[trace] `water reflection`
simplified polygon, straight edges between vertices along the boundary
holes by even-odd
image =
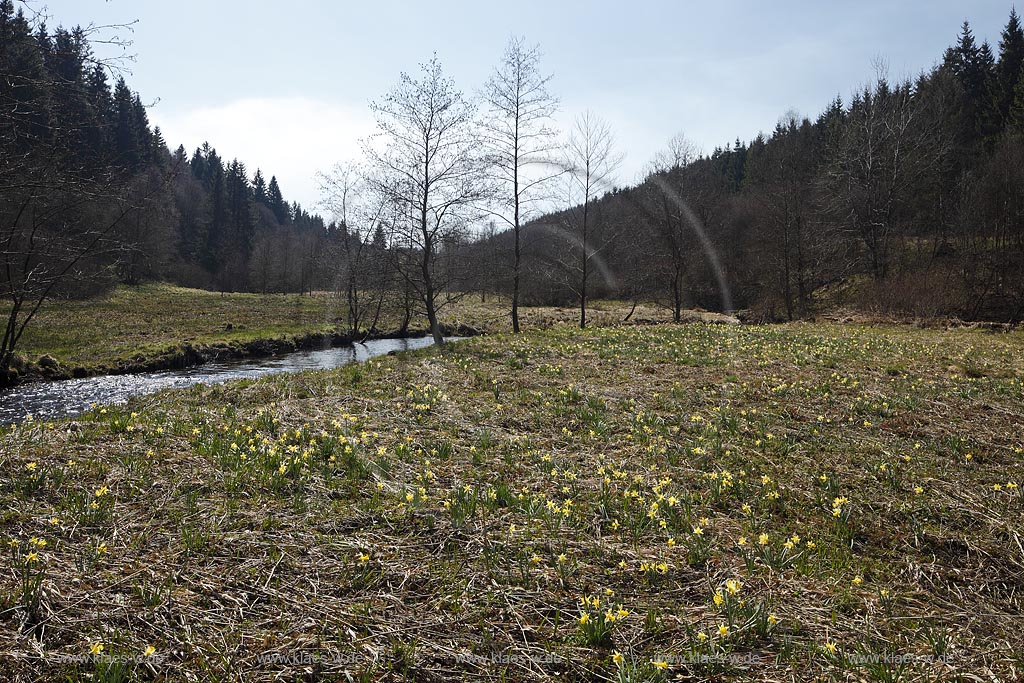
[[[168,388],[182,388],[200,384],[215,384],[237,379],[249,379],[274,374],[334,368],[390,353],[423,348],[434,344],[431,336],[422,338],[373,340],[352,346],[310,351],[300,351],[275,357],[256,359],[240,359],[211,363],[186,369],[139,374],[107,376],[28,384],[0,393],[0,424],[23,421],[29,415],[41,419],[54,419],[76,415],[89,409],[92,403],[111,405]]]

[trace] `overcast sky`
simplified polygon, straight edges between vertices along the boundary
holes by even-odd
[[[772,129],[781,115],[791,109],[813,117],[838,93],[847,99],[852,89],[870,80],[877,57],[886,59],[891,76],[912,75],[933,65],[956,39],[962,21],[968,18],[979,41],[987,38],[995,49],[1012,4],[1004,0],[902,2],[891,0],[847,2],[727,1],[710,2],[517,0],[512,2],[290,0],[33,0],[31,7],[47,7],[51,25],[137,23],[124,35],[132,40],[129,84],[153,105],[149,114],[173,150],[181,142],[190,152],[207,139],[222,155],[277,175],[286,198],[313,209],[318,199],[315,173],[359,153],[358,140],[374,130],[367,103],[391,89],[401,71],[413,71],[436,50],[446,70],[467,94],[482,85],[511,35],[521,35],[544,50],[544,68],[555,76],[551,87],[561,100],[560,124],[588,108],[610,121],[626,158],[619,174],[620,184],[632,183],[643,166],[674,132],[682,131],[707,152],[738,137],[745,140]]]

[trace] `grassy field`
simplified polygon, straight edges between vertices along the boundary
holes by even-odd
[[[123,407],[100,407],[71,423],[23,424],[0,435],[0,680],[41,681],[504,680],[1012,681],[1022,678],[1024,418],[1024,334],[807,324],[757,328],[694,324],[577,329],[560,325],[518,337],[497,334],[341,369],[158,394]]]
[[[316,296],[219,293],[150,283],[136,287],[118,287],[109,296],[79,301],[47,301],[26,330],[18,351],[33,360],[47,353],[67,365],[86,367],[114,364],[118,361],[155,354],[169,347],[182,343],[201,345],[222,342],[240,342],[298,334],[329,331],[345,313],[337,310],[335,298],[327,293]]]
[[[17,351],[32,363],[47,354],[69,368],[109,368],[131,360],[151,358],[186,343],[194,346],[239,343],[301,335],[344,331],[347,322],[345,308],[334,293],[320,292],[313,295],[220,293],[159,284],[150,284],[133,287],[119,287],[106,296],[80,301],[49,300],[29,325]],[[485,304],[466,298],[442,310],[442,321],[451,325],[465,324],[480,330],[493,332],[510,330],[507,307],[491,301]],[[524,327],[547,327],[557,322],[577,320],[576,308],[524,308],[522,316]],[[629,307],[615,302],[595,302],[589,318],[598,325],[616,322],[629,313]],[[638,307],[634,316],[667,321],[668,311],[644,305]],[[397,329],[399,323],[394,314],[385,315],[378,326],[385,331]],[[412,328],[426,330],[426,320],[413,319]]]

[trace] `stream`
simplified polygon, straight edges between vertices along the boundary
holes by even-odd
[[[238,379],[251,379],[274,374],[329,369],[392,353],[424,348],[433,344],[433,338],[427,337],[416,338],[371,340],[351,346],[308,351],[298,351],[278,356],[257,359],[245,358],[210,363],[183,369],[134,374],[109,375],[77,379],[29,383],[0,392],[0,424],[20,422],[28,418],[50,420],[73,416],[89,410],[93,403],[107,405],[122,403],[132,398],[171,388],[182,388],[200,384],[216,384]],[[451,337],[452,342],[462,338]]]

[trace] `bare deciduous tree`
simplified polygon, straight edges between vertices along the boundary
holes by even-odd
[[[831,209],[839,222],[862,242],[868,257],[868,269],[876,280],[884,279],[889,271],[891,242],[902,226],[908,222],[907,210],[911,204],[915,190],[921,186],[923,177],[939,168],[949,143],[942,129],[943,113],[939,102],[927,104],[917,96],[909,80],[891,87],[880,67],[878,80],[873,87],[866,88],[854,98],[842,134],[833,148],[825,181],[832,198]]]
[[[46,72],[24,15],[18,14],[0,35],[0,294],[8,303],[0,353],[0,385],[17,380],[11,368],[18,342],[44,302],[56,294],[87,290],[86,283],[104,279],[117,268],[117,259],[125,254],[125,224],[136,209],[149,205],[157,187],[133,188],[129,174],[105,159],[82,160],[75,147],[85,135],[96,132],[96,123],[85,120],[62,121],[54,115],[61,102],[46,93],[59,92],[59,82]],[[120,26],[92,26],[75,29],[76,40],[125,47],[130,43],[108,33]],[[82,63],[101,70],[116,68],[123,58],[101,60],[83,52]]]
[[[569,200],[573,207],[570,211],[570,228],[574,233],[579,253],[574,281],[571,285],[579,301],[580,315],[579,325],[581,329],[586,327],[586,311],[591,262],[601,249],[591,243],[594,227],[592,205],[601,193],[610,190],[613,175],[622,160],[622,155],[615,151],[614,135],[606,122],[588,110],[576,119],[564,152],[564,161],[569,180]]]
[[[444,344],[437,311],[448,301],[441,296],[454,274],[440,269],[438,256],[445,243],[471,223],[485,194],[482,184],[483,162],[474,121],[475,109],[456,88],[452,79],[445,76],[435,55],[430,61],[422,65],[419,79],[403,73],[397,86],[381,100],[370,104],[379,130],[376,143],[372,139],[363,146],[372,170],[367,177],[373,188],[395,205],[396,217],[391,224],[391,249],[400,275],[418,295],[436,344]]]
[[[675,169],[684,168],[699,158],[701,154],[700,148],[681,131],[673,135],[667,142],[665,148],[658,151],[647,165],[646,170],[647,175],[658,173],[666,173]]]
[[[751,148],[748,158],[745,191],[760,227],[758,249],[767,265],[765,275],[782,298],[787,317],[790,321],[809,312],[811,294],[821,283],[820,260],[825,253],[824,245],[826,228],[815,216],[814,176],[817,171],[812,153],[813,133],[810,122],[789,111],[779,122],[768,145],[760,138]]]
[[[511,313],[513,332],[520,332],[519,309],[522,252],[521,229],[529,211],[543,195],[539,190],[561,172],[553,170],[552,158],[557,150],[556,134],[550,121],[557,107],[557,99],[546,89],[551,77],[539,71],[540,47],[527,47],[522,38],[511,38],[501,61],[484,88],[483,96],[489,111],[483,127],[493,177],[500,188],[497,194],[499,210],[494,213],[513,230]]]
[[[0,204],[0,286],[10,306],[0,348],[0,384],[14,380],[10,370],[15,350],[25,330],[45,301],[58,292],[67,292],[103,277],[106,271],[116,269],[116,258],[123,251],[117,230],[139,205],[117,178],[100,182],[95,177],[83,178],[61,171],[42,168],[23,176],[20,183],[6,185]]]
[[[668,285],[674,321],[680,323],[685,294],[684,289],[687,260],[691,246],[697,242],[691,234],[693,228],[689,223],[689,209],[682,204],[678,186],[682,183],[681,172],[700,156],[699,148],[680,132],[668,140],[666,148],[658,152],[648,165],[649,174],[641,200],[644,205],[644,213],[664,251],[660,254],[662,263],[649,264],[664,271]]]
[[[353,338],[358,335],[367,313],[363,294],[375,293],[375,310],[379,312],[384,290],[374,282],[379,263],[378,254],[372,254],[371,239],[383,222],[390,200],[384,194],[371,192],[371,188],[364,180],[361,168],[353,162],[338,163],[329,174],[320,174],[320,187],[324,206],[332,212],[339,233],[336,237],[337,249],[334,267],[338,275],[338,289],[344,292],[349,333]],[[376,314],[371,327],[376,323]]]

